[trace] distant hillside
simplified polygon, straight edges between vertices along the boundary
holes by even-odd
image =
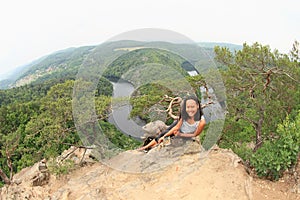
[[[69,48],[64,50],[58,51],[46,56],[40,58],[27,65],[22,66],[16,69],[14,73],[7,79],[0,81],[0,89],[5,89],[9,88],[22,86],[33,82],[38,83],[44,82],[48,80],[55,79],[75,79],[78,70],[85,58],[90,55],[90,52],[94,49],[97,54],[98,46],[87,46],[85,47],[73,48]],[[185,52],[189,52],[190,45],[180,44],[173,44],[165,42],[149,42],[127,41],[119,41],[117,42],[113,42],[108,45],[107,51],[115,50],[119,51],[121,55],[126,52],[134,50],[140,50],[140,52],[143,52],[142,47],[143,49],[145,45],[148,48],[156,48],[157,46],[168,49],[169,48],[175,49],[179,51]],[[187,70],[192,70],[193,68],[191,64],[183,63],[181,67]],[[170,60],[174,59],[176,60],[178,59],[169,55],[165,57]],[[212,53],[212,49],[205,49],[210,54]],[[153,54],[153,52],[147,52],[147,54]],[[100,48],[101,52],[104,50]],[[123,47],[125,48],[118,48]]]
[[[0,89],[4,89],[21,86],[27,84],[37,81],[42,82],[51,79],[56,78],[60,78],[65,77],[66,74],[72,74],[75,76],[79,67],[87,54],[95,47],[93,46],[86,46],[88,47],[70,48],[58,51],[46,56],[40,58],[27,65],[22,66],[17,68],[11,76],[4,80],[0,81]]]
[[[244,47],[241,45],[233,44],[229,43],[225,43],[211,42],[199,42],[198,45],[204,48],[212,48],[212,49],[216,46],[225,47],[229,48],[230,51],[234,52],[235,50],[237,51],[242,49]]]
[[[19,67],[13,72],[11,76],[4,80],[0,80],[0,89],[4,89],[21,86],[27,84],[34,82],[38,83],[53,79],[74,79],[80,66],[85,58],[90,55],[91,50],[97,50],[97,46],[84,46],[82,47],[74,48],[70,48],[55,52],[49,55],[40,58],[27,65]],[[149,42],[127,41],[118,41],[110,44],[111,49],[119,50],[121,52],[128,51],[139,50],[143,51],[144,45],[148,48],[159,46],[167,49],[172,48],[179,52],[189,52],[190,45],[186,44],[175,44],[164,42]],[[218,45],[218,46],[227,47],[232,51],[238,50],[242,49],[242,45],[239,45],[227,43],[203,42],[197,43],[202,47],[206,54],[210,55],[210,58],[214,56],[213,48]],[[189,71],[193,70],[192,63],[182,63],[182,68]],[[204,60],[202,65],[206,66],[206,61]],[[120,46],[125,48],[119,48]]]
[[[23,65],[18,67],[8,74],[5,78],[0,81],[0,89],[6,89],[11,88],[15,86],[15,82],[25,73],[32,67],[39,64],[41,62],[46,58],[49,56],[47,55],[42,57],[41,57],[35,60],[28,64]]]

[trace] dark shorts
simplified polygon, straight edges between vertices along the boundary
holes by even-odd
[[[158,140],[162,137],[174,127],[178,122],[178,120],[175,120],[167,129],[159,134],[155,139],[156,142],[158,142]]]

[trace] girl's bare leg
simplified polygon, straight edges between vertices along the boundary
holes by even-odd
[[[144,150],[150,147],[152,147],[156,145],[157,143],[154,138],[152,141],[145,146],[139,148],[136,150]]]

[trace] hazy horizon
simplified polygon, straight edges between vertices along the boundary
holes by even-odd
[[[78,1],[64,0],[41,1],[33,0],[23,1],[11,0],[2,3],[0,9],[1,36],[0,63],[0,79],[4,75],[16,68],[29,63],[41,57],[57,51],[73,47],[96,45],[100,44],[119,34],[136,29],[147,28],[154,28],[170,30],[181,34],[196,42],[221,42],[241,45],[245,42],[249,44],[258,42],[264,45],[269,45],[272,50],[277,49],[282,53],[288,53],[292,48],[293,41],[300,39],[299,13],[300,2],[295,0],[279,1],[273,1],[267,0],[263,1],[253,0],[243,1],[233,0],[223,1],[219,0],[207,1],[196,1],[188,0],[180,2],[176,2],[169,0],[162,1],[154,0],[141,2],[136,0],[120,1],[113,0],[102,2],[96,0]]]

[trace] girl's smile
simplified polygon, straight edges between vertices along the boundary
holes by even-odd
[[[194,117],[197,112],[199,108],[199,105],[192,99],[190,99],[186,101],[186,111],[189,117],[192,118]]]

